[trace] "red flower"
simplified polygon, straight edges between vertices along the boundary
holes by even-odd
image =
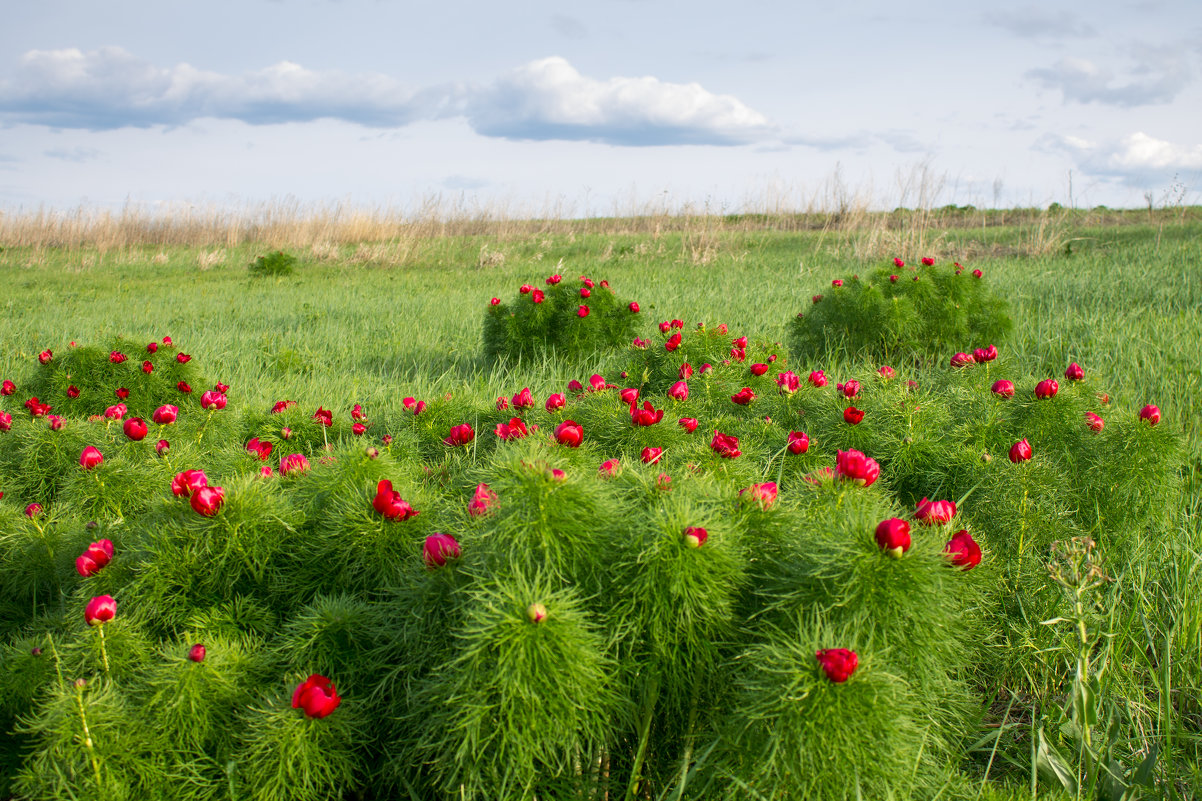
[[[632,342],[632,347],[636,349],[645,350],[650,343],[650,340],[642,339],[635,337]]]
[[[1139,411],[1139,419],[1147,421],[1149,425],[1157,425],[1161,418],[1161,411],[1157,406],[1148,404]]]
[[[448,436],[444,440],[444,444],[451,446],[464,446],[472,442],[475,437],[475,433],[470,424],[464,423],[451,428]]]
[[[589,307],[586,305],[580,305],[577,312],[577,317],[582,318],[587,317],[589,313]],[[587,292],[587,290],[582,290],[582,292]]]
[[[983,274],[981,270],[979,269],[975,269],[972,271],[972,275],[976,278],[981,278]]]
[[[808,377],[808,382],[815,387],[822,387],[827,385],[828,381],[823,371],[819,370],[817,371],[812,371]]]
[[[203,662],[206,656],[206,647],[202,644],[193,644],[189,650],[187,656],[187,660],[197,663]]]
[[[665,473],[661,473],[657,476],[656,483],[657,490],[665,491],[669,491],[671,488],[672,477]]]
[[[295,709],[302,709],[307,717],[320,719],[326,717],[338,707],[342,701],[330,679],[318,674],[312,674],[301,684],[295,689],[291,705]]]
[[[897,274],[893,274],[889,276],[889,279],[891,283],[895,283],[899,280],[899,276],[895,275]]]
[[[356,422],[352,426],[352,432],[354,436],[361,436],[367,431],[367,426],[362,423]]]
[[[595,392],[617,387],[606,382],[601,374],[592,374],[589,379],[591,390]]]
[[[442,533],[435,533],[426,538],[423,548],[423,558],[427,567],[431,569],[444,566],[449,559],[457,559],[460,555],[460,547],[457,541],[450,535]]]
[[[901,268],[905,266],[905,262],[899,258],[895,257],[893,260],[893,263],[896,268]]]
[[[655,464],[660,460],[663,454],[663,449],[658,447],[649,447],[642,448],[641,457],[644,464]]]
[[[294,401],[288,400],[282,400],[284,401],[279,401],[274,404],[271,410],[271,414],[278,414],[298,404]]]
[[[533,286],[528,284],[523,284],[519,289],[520,294],[529,294],[533,290]]]
[[[812,304],[817,305],[823,298],[823,294],[816,294],[812,296]]]
[[[630,413],[632,424],[636,426],[646,426],[653,425],[661,421],[663,417],[663,411],[654,408],[650,401],[646,401],[642,409],[632,405]]]
[[[1014,383],[1008,380],[1002,379],[995,382],[991,387],[992,392],[1003,398],[1012,398],[1015,392],[1015,388]]]
[[[1009,450],[1008,456],[1011,463],[1017,463],[1031,459],[1033,455],[1033,451],[1027,439],[1025,438],[1014,443]]]
[[[778,374],[776,381],[782,393],[793,394],[800,388],[800,380],[798,376],[791,371]]]
[[[154,368],[152,363],[148,359],[142,363],[142,371],[146,374],[152,373]]]
[[[495,402],[495,408],[500,411],[508,410],[510,404],[509,399],[503,396],[498,396]]]
[[[547,616],[547,610],[544,604],[540,603],[532,603],[527,607],[526,614],[529,621],[534,624],[540,624]]]
[[[934,259],[930,257],[923,257],[920,262],[925,266],[933,266],[934,262]]]
[[[576,379],[571,379],[568,384],[568,389],[570,392],[581,393],[584,389],[582,384]]]
[[[47,416],[49,428],[54,431],[60,431],[65,425],[65,420],[60,416],[51,414]]]
[[[931,501],[924,496],[921,501],[917,504],[915,514],[916,519],[925,525],[940,525],[951,521],[956,513],[956,503],[947,500]]]
[[[974,357],[968,353],[958,352],[951,357],[950,363],[952,367],[965,367],[973,365],[975,361]]]
[[[638,302],[629,302],[628,307],[629,311],[633,313],[639,313],[640,309]]]
[[[86,623],[90,626],[101,625],[114,619],[116,610],[116,601],[109,595],[100,595],[92,598],[85,607],[84,615]]]
[[[684,401],[688,399],[689,393],[689,389],[688,384],[683,379],[674,383],[667,393],[672,398],[679,401]]]
[[[768,370],[768,365],[765,363],[756,363],[750,366],[750,371],[753,376],[763,376]]]
[[[146,347],[147,352],[152,354],[158,351],[158,342],[150,342]]]
[[[864,412],[853,406],[852,406],[845,409],[843,415],[845,422],[851,425],[858,425],[862,420],[864,416]]]
[[[895,372],[891,366],[884,365],[877,369],[877,373],[885,380],[892,380],[895,376]]]
[[[30,504],[25,508],[24,513],[27,518],[33,519],[41,515],[43,508],[41,504],[35,502]]]
[[[527,428],[522,420],[518,417],[512,417],[508,423],[499,423],[494,430],[495,435],[502,440],[509,440],[522,438],[527,436],[528,432]]]
[[[123,432],[131,441],[140,441],[145,438],[148,432],[148,428],[143,418],[133,417],[125,421],[123,425]]]
[[[1091,412],[1087,412],[1084,414],[1088,427],[1094,432],[1100,432],[1104,426],[1104,420],[1096,414]]]
[[[173,344],[172,338],[169,336],[164,336],[162,339],[162,344],[167,347],[171,347]]]
[[[171,489],[174,496],[189,496],[196,490],[204,487],[208,485],[207,475],[203,471],[192,469],[181,472],[172,479]]]
[[[1039,399],[1045,399],[1050,398],[1056,395],[1058,391],[1058,383],[1053,379],[1045,379],[1037,384],[1035,390],[1035,396]]]
[[[203,409],[216,410],[225,409],[227,401],[224,395],[213,390],[209,390],[202,393],[201,400],[201,406]]]
[[[306,457],[302,454],[292,454],[282,458],[280,462],[280,474],[287,476],[296,473],[306,473],[310,468],[310,464]]]
[[[580,297],[586,299],[591,296],[591,292],[589,287],[582,287],[580,290]]]
[[[1084,372],[1082,367],[1073,361],[1065,370],[1065,377],[1070,380],[1078,381],[1084,379]]]
[[[77,572],[83,577],[90,577],[98,572],[110,562],[113,555],[113,546],[111,540],[104,539],[99,541],[91,543],[85,551],[77,558],[75,563]]]
[[[738,405],[749,405],[756,397],[755,393],[748,387],[744,387],[737,393],[731,397],[731,401]]]
[[[10,380],[4,380],[0,388],[0,395],[7,396],[13,395],[15,391],[15,384]]]
[[[493,511],[496,505],[498,498],[495,492],[491,491],[486,483],[479,483],[468,505],[468,512],[471,517],[478,517],[486,515]]]
[[[390,480],[385,479],[378,481],[377,492],[372,504],[375,510],[388,520],[402,521],[416,516],[420,513],[413,509],[393,488]]]
[[[318,410],[312,415],[312,419],[316,420],[326,427],[331,427],[333,422],[332,410],[326,410],[320,406],[319,406]],[[204,400],[202,396],[202,407],[204,404]]]
[[[789,433],[788,437],[787,448],[788,452],[794,455],[800,455],[805,453],[809,447],[809,439],[807,434],[803,432],[794,431]]]
[[[891,518],[880,522],[875,531],[875,538],[879,547],[893,557],[899,557],[910,548],[911,544],[910,526],[908,522],[899,518]]]
[[[26,401],[25,406],[30,412],[32,417],[42,417],[50,413],[53,407],[51,405],[42,402],[35,396]],[[125,411],[125,406],[122,404],[118,404],[121,410],[121,416]]]
[[[546,279],[546,285],[554,285],[558,284],[562,280],[562,276],[558,274],[554,274]]]
[[[185,393],[191,393],[192,389],[188,383],[184,381],[180,381],[177,385],[178,391]]]
[[[879,476],[880,467],[876,461],[855,450],[837,451],[836,464],[835,468],[837,475],[846,480],[850,480],[861,486],[870,486]]]
[[[272,443],[260,440],[256,437],[250,440],[246,445],[246,450],[256,456],[262,461],[267,461],[271,454],[273,449]]]
[[[625,403],[632,406],[636,401],[640,393],[639,388],[628,387],[620,390],[619,395],[620,399]]]
[[[858,394],[861,384],[857,381],[853,379],[843,384],[837,384],[836,390],[842,393],[846,398],[851,398]]]
[[[543,301],[545,296],[544,293],[541,289],[532,289],[531,296],[533,303],[537,304],[541,304]]]
[[[414,416],[418,416],[426,409],[428,405],[426,401],[423,400],[416,403],[413,408],[413,412]]]
[[[203,516],[210,517],[216,514],[224,502],[224,491],[222,487],[205,486],[194,491],[190,498],[190,504],[194,511]]]
[[[683,534],[683,538],[686,545],[693,548],[700,548],[707,540],[708,534],[705,528],[691,526],[684,529]]]
[[[178,415],[178,407],[171,405],[162,405],[153,412],[152,417],[153,422],[159,425],[167,425],[176,422]]]
[[[670,337],[665,344],[665,349],[670,352],[676,350],[680,346],[682,338],[680,333],[676,332]]]
[[[616,458],[612,458],[601,463],[599,467],[599,475],[603,478],[610,478],[616,475],[620,468],[620,461]]]
[[[116,389],[115,394],[118,399],[123,401],[123,400],[127,399],[130,393],[130,390],[124,387]]]
[[[552,412],[565,406],[566,402],[566,396],[562,393],[552,393],[545,403],[545,408],[547,412]]]
[[[38,357],[39,362],[44,365],[50,363],[53,357],[51,349],[48,349],[41,352]]]
[[[80,390],[74,385],[69,385],[67,391],[67,396],[72,399],[78,398],[80,394]]]
[[[962,529],[954,534],[951,539],[946,545],[944,550],[951,558],[954,565],[968,570],[978,565],[982,557],[980,546],[975,541],[967,530]]]
[[[998,355],[997,347],[991,344],[987,348],[974,350],[974,359],[979,363],[983,363],[992,361],[996,359]]]
[[[190,361],[192,357],[188,354],[181,352],[176,354],[176,360],[178,364],[184,364]]]
[[[170,443],[164,439],[160,439],[155,446],[156,455],[162,456],[170,450]]]
[[[840,279],[833,279],[832,282],[832,287],[838,288],[842,287],[844,282]]]
[[[127,356],[124,354],[117,351],[114,351],[110,353],[109,361],[112,363],[121,363],[127,360]]]
[[[731,359],[738,362],[743,362],[746,357],[746,352],[744,348],[736,347],[732,347],[730,354]]]
[[[775,482],[763,482],[765,483],[754,484],[750,487],[740,490],[739,495],[742,496],[746,495],[748,499],[757,503],[763,508],[766,509],[773,505],[778,495],[778,489]]]
[[[691,433],[695,431],[699,424],[697,418],[680,418],[677,423],[688,433]]]
[[[351,417],[353,421],[364,423],[368,421],[367,415],[363,412],[361,404],[355,404],[351,411]]]
[[[90,470],[102,464],[104,460],[102,453],[95,446],[87,446],[82,452],[79,458],[79,462],[82,468],[86,470]]]
[[[565,446],[574,448],[579,447],[583,440],[583,429],[580,425],[571,420],[565,420],[556,427],[554,431],[554,436],[557,442]]]
[[[819,650],[815,654],[817,661],[829,680],[834,683],[843,683],[855,672],[858,666],[858,657],[855,652],[847,649],[840,648]]]
[[[730,435],[715,431],[715,432],[710,444],[711,449],[719,456],[723,458],[735,458],[741,455],[739,448],[739,441],[736,436]]]
[[[495,297],[492,297],[490,301],[490,305],[495,306],[500,305],[501,302],[499,298]]]
[[[672,326],[670,321],[661,321],[658,326],[660,331],[665,334],[671,330]]]
[[[525,387],[512,397],[512,404],[515,409],[524,409],[534,407],[535,403],[529,387]]]

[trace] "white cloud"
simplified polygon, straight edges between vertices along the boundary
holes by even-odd
[[[528,63],[489,86],[475,90],[467,104],[467,116],[474,129],[483,134],[519,140],[567,139],[595,141],[626,145],[681,144],[741,144],[761,139],[770,132],[769,120],[730,95],[715,95],[697,84],[672,84],[650,77],[631,78],[617,77],[602,81],[583,76],[563,58],[553,57]]]
[[[1082,171],[1093,175],[1118,179],[1129,186],[1139,188],[1166,183],[1176,178],[1183,179],[1189,176],[1202,174],[1202,145],[1183,145],[1158,139],[1142,132],[1136,132],[1119,141],[1097,142],[1077,137],[1065,135],[1047,137],[1036,146],[1042,149],[1062,152],[1072,156]]]
[[[1157,48],[1139,46],[1131,49],[1136,62],[1126,76],[1119,76],[1111,69],[1085,59],[1073,58],[1061,59],[1052,66],[1028,71],[1026,76],[1046,88],[1061,92],[1066,102],[1097,103],[1127,107],[1170,102],[1191,82],[1192,74],[1187,56],[1180,48]]]
[[[730,95],[715,95],[696,83],[672,84],[651,77],[596,79],[583,76],[566,60],[556,57],[531,62],[491,84],[476,86],[446,84],[413,90],[390,76],[311,70],[287,60],[256,71],[233,75],[201,70],[187,64],[160,68],[116,46],[86,52],[75,49],[27,52],[13,77],[0,82],[0,120],[90,130],[179,125],[201,118],[235,119],[254,125],[336,119],[370,127],[398,128],[416,121],[462,116],[481,135],[519,140],[583,140],[622,145],[694,144],[740,144],[759,141],[771,131],[767,119]]]
[[[1093,37],[1097,32],[1093,26],[1067,11],[1054,12],[1028,6],[1021,9],[994,11],[985,14],[985,19],[988,23],[1004,29],[1016,36],[1035,39],[1060,39],[1068,37]]]

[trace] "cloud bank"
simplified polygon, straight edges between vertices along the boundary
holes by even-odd
[[[1143,189],[1202,172],[1202,145],[1183,145],[1157,139],[1143,132],[1136,132],[1118,141],[1100,143],[1072,136],[1049,136],[1038,145],[1042,149],[1070,154],[1084,172],[1101,177],[1117,179],[1129,187]]]
[[[462,117],[481,135],[519,140],[585,140],[627,146],[686,144],[735,145],[759,141],[772,130],[766,118],[732,96],[714,94],[697,84],[673,84],[652,77],[596,79],[584,76],[565,60],[557,57],[533,61],[486,85],[447,85],[413,88],[385,75],[310,70],[289,61],[256,71],[235,75],[200,70],[185,63],[161,68],[115,46],[86,52],[76,49],[29,51],[21,57],[15,76],[0,82],[0,120],[88,130],[181,125],[200,118],[236,119],[254,125],[334,119],[370,127],[397,128],[421,120]]]
[[[1192,74],[1186,54],[1176,49],[1156,49],[1142,46],[1133,52],[1137,62],[1127,76],[1119,77],[1109,68],[1085,59],[1069,58],[1060,60],[1050,67],[1031,70],[1025,75],[1045,88],[1061,92],[1065,102],[1094,103],[1127,107],[1170,102],[1190,83]]]

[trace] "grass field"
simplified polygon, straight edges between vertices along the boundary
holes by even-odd
[[[1202,223],[1192,211],[1158,218],[1016,215],[1018,226],[982,219],[981,224],[901,230],[824,224],[779,230],[771,219],[621,226],[611,221],[565,221],[467,233],[430,230],[368,242],[282,241],[211,244],[138,244],[136,235],[117,246],[1,242],[0,378],[24,372],[45,347],[66,350],[68,342],[95,343],[117,335],[148,342],[169,335],[199,356],[204,373],[230,385],[230,405],[265,409],[284,397],[343,413],[356,403],[382,414],[400,414],[403,397],[468,396],[490,399],[528,385],[539,398],[615,364],[611,354],[491,366],[482,361],[481,327],[490,297],[509,297],[517,285],[554,272],[607,279],[619,295],[639,301],[648,327],[664,318],[727,324],[733,330],[784,343],[786,324],[835,278],[869,270],[895,254],[913,262],[925,255],[981,269],[1011,304],[1014,332],[998,347],[1030,374],[1060,376],[1069,362],[1079,362],[1118,405],[1135,409],[1154,402],[1187,443],[1171,523],[1139,534],[1144,556],[1103,589],[1104,620],[1113,643],[1111,695],[1125,753],[1146,756],[1155,748],[1157,789],[1147,797],[1190,798],[1202,784],[1202,519]],[[979,739],[943,798],[1030,798],[1035,784],[1030,728],[1046,698],[1000,694],[983,700]],[[291,276],[255,277],[246,267],[269,248],[290,250],[299,260]],[[800,375],[819,368],[838,376],[864,366],[855,358],[833,353],[828,360],[788,365]],[[1054,789],[1041,779],[1040,796]]]

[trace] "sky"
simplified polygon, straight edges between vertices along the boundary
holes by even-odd
[[[1061,2],[1009,5],[966,2],[711,2],[707,0],[592,0],[588,3],[364,0],[43,0],[7,6],[0,32],[0,210],[197,206],[238,208],[281,203],[416,211],[431,205],[514,215],[589,216],[689,209],[722,213],[832,207],[852,201],[887,209],[900,205],[1139,207],[1202,203],[1202,1],[1192,0]]]

